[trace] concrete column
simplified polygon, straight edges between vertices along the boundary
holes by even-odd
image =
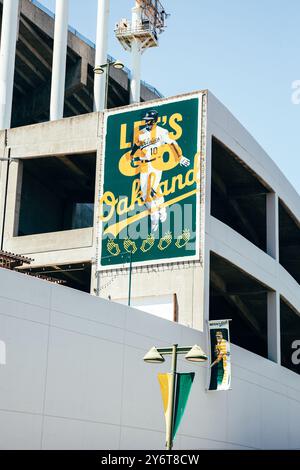
[[[7,161],[0,161],[0,239],[1,243],[0,247],[2,246],[4,221],[5,202],[6,194],[8,163]],[[6,142],[6,132],[2,131],[0,134],[0,158],[6,158],[7,156],[5,144]]]
[[[203,271],[202,277],[203,287],[199,289],[202,289],[204,298],[204,304],[203,321],[204,327],[210,318],[210,263],[210,257],[211,253],[208,240],[205,244],[204,263],[203,267],[204,273]]]
[[[0,249],[4,248],[3,247],[4,234],[4,230],[6,203],[7,180],[8,176],[8,169],[9,163],[7,162],[0,162],[0,239],[1,241],[0,245]]]
[[[2,26],[1,38],[0,61],[0,130],[8,129],[11,125],[12,102],[13,96],[14,75],[15,65],[15,57],[19,18],[19,0],[4,0],[3,3]]]
[[[280,297],[279,292],[269,292],[267,301],[268,311],[268,358],[272,361],[278,364],[281,364],[281,347],[280,336],[281,338],[280,329]]]
[[[107,63],[107,55],[108,33],[108,26],[110,7],[110,0],[98,0],[97,30],[96,44],[95,59],[95,66],[99,66],[103,65]],[[109,67],[105,67],[105,74],[94,74],[94,111],[101,112],[106,108],[106,85],[107,75],[109,72]]]
[[[7,169],[8,173],[7,190],[7,194],[5,216],[5,220],[3,238],[3,249],[6,251],[13,251],[6,244],[11,241],[12,238],[17,236],[18,232],[20,209],[20,203],[22,187],[23,161],[20,159],[15,160],[13,159],[9,164]],[[6,146],[6,154],[8,158],[10,149]]]
[[[130,103],[136,103],[140,102],[141,88],[141,53],[140,49],[141,47],[139,39],[134,39],[131,45],[132,62],[132,66],[130,88]]]
[[[54,37],[53,59],[52,70],[51,98],[50,107],[50,121],[63,119],[65,90],[66,70],[67,51],[68,29],[69,0],[56,0],[55,28]]]
[[[278,195],[274,193],[269,193],[271,194],[267,194],[266,208],[267,214],[267,253],[271,256],[276,260],[279,261],[279,212]]]
[[[141,41],[138,39],[134,39],[131,45],[132,65],[130,88],[130,103],[136,103],[140,102],[141,88],[141,56],[142,52],[141,47]],[[142,11],[138,4],[136,4],[135,8],[132,9],[132,26],[133,30],[141,28],[141,17]]]

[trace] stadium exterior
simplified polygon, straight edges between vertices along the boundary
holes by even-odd
[[[148,303],[159,303],[159,299],[176,294],[178,322],[202,330],[206,320],[222,314],[239,319],[239,331],[235,332],[232,339],[242,345],[244,340],[251,350],[280,363],[280,339],[283,335],[284,348],[290,348],[299,330],[299,246],[299,197],[272,161],[246,131],[211,93],[205,92],[205,107],[206,163],[204,271],[199,263],[172,263],[159,266],[132,268],[132,299],[145,297]],[[2,133],[2,155],[10,153],[11,163],[2,162],[2,192],[7,187],[7,197],[5,203],[4,250],[28,256],[35,260],[30,267],[34,270],[71,278],[70,286],[93,293],[97,287],[95,264],[97,237],[97,211],[94,211],[92,227],[51,231],[51,227],[58,223],[55,219],[59,205],[60,179],[64,180],[65,187],[74,189],[81,177],[86,177],[95,182],[91,203],[97,204],[99,189],[99,170],[101,154],[101,142],[99,134],[103,121],[103,114],[92,113],[85,115],[13,129]],[[100,295],[106,298],[126,300],[128,288],[128,265],[122,269],[100,273]],[[80,197],[85,189],[79,189],[74,195]],[[44,220],[49,226],[41,233]],[[202,284],[205,288],[203,301]],[[5,197],[2,193],[2,208]],[[252,324],[249,316],[255,317]],[[33,179],[37,176],[36,187]],[[280,321],[280,311],[284,318]],[[283,330],[280,335],[280,322]]]
[[[206,334],[134,309],[71,289],[1,269],[0,322],[0,341],[6,345],[6,365],[0,364],[0,449],[165,449],[165,426],[157,373],[167,372],[171,364],[147,365],[141,359],[153,344],[164,347],[176,342],[181,345],[199,344],[207,351]],[[183,372],[195,371],[195,378],[183,420],[175,440],[175,449],[299,449],[300,393],[299,375],[236,345],[232,345],[232,391],[206,393],[207,369],[205,364],[196,365],[180,359],[177,368]]]
[[[232,318],[231,337],[233,345],[233,391],[210,395],[205,392],[205,367],[200,368],[200,378],[196,385],[177,446],[183,448],[299,448],[300,384],[297,350],[300,339],[300,197],[274,163],[247,131],[209,91],[190,93],[180,99],[201,95],[203,99],[201,133],[205,160],[202,208],[203,252],[198,261],[174,262],[133,267],[131,283],[132,305],[156,315],[127,308],[112,301],[126,304],[128,293],[129,265],[96,273],[99,230],[97,209],[102,175],[104,113],[92,112],[92,84],[93,47],[70,30],[65,105],[65,119],[48,122],[47,97],[49,93],[51,39],[53,35],[53,19],[30,1],[24,0],[21,4],[20,40],[17,44],[13,118],[13,128],[0,132],[0,158],[10,160],[0,162],[0,222],[1,249],[33,258],[33,263],[22,270],[50,274],[83,294],[61,286],[52,286],[16,273],[1,272],[0,315],[0,340],[6,343],[8,363],[0,369],[6,388],[0,388],[0,407],[3,419],[0,431],[2,448],[90,448],[160,447],[163,425],[159,418],[159,397],[152,398],[155,372],[138,361],[153,343],[178,342],[200,343],[206,349],[206,320]],[[128,102],[128,72],[110,69],[109,107],[132,109]],[[142,89],[142,98],[150,108],[169,101],[145,84]],[[89,387],[99,390],[104,379],[117,393],[103,396],[101,408]],[[23,378],[27,395],[23,400],[14,384],[12,377]],[[32,363],[24,376],[20,374],[23,350],[28,351],[27,364]],[[105,365],[103,357],[105,346],[109,344],[113,366]],[[81,373],[90,379],[79,387]],[[99,363],[101,374],[92,375]],[[106,411],[109,397],[113,411]],[[44,68],[44,78],[35,75]],[[150,403],[151,413],[142,412]],[[244,402],[252,402],[246,413]],[[76,364],[71,367],[71,357],[76,357]],[[86,407],[84,396],[88,397],[90,408]],[[95,299],[95,294],[110,301]],[[158,314],[172,322],[156,318]],[[73,395],[68,408],[67,397]]]

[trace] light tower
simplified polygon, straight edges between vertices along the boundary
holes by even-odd
[[[132,74],[130,86],[130,103],[140,102],[141,74],[141,56],[144,51],[151,47],[158,47],[159,43],[158,37],[164,30],[166,26],[166,21],[167,15],[162,5],[159,0],[136,0],[135,6],[132,10],[132,20],[122,19],[116,26],[115,33],[117,38],[126,51],[131,52],[132,58]]]

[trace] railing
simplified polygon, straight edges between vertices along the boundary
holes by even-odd
[[[129,34],[136,34],[151,33],[155,38],[157,41],[157,34],[155,30],[155,28],[151,27],[150,24],[146,25],[141,25],[141,26],[137,28],[133,28],[131,24],[129,22],[128,27],[120,27],[115,30],[116,34],[124,35]]]

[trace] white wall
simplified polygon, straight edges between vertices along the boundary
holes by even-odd
[[[134,308],[148,313],[170,321],[174,321],[174,311],[176,307],[174,303],[176,300],[175,295],[170,294],[168,295],[161,295],[145,297],[145,296],[131,298],[130,306]],[[123,305],[128,305],[128,298],[124,298],[122,299],[117,299],[114,301]]]
[[[152,345],[163,346],[177,342],[182,345],[200,343],[207,351],[206,338],[202,333],[133,309],[66,288],[0,269],[0,341],[6,342],[6,366],[0,366],[0,449],[116,449],[163,448],[165,438],[162,405],[156,373],[169,370],[169,363],[158,366],[144,364],[142,357]],[[179,361],[181,371],[196,371],[196,375],[185,415],[174,448],[189,449],[300,448],[300,376],[238,347],[232,346],[233,370],[232,392],[205,393],[206,366]]]

